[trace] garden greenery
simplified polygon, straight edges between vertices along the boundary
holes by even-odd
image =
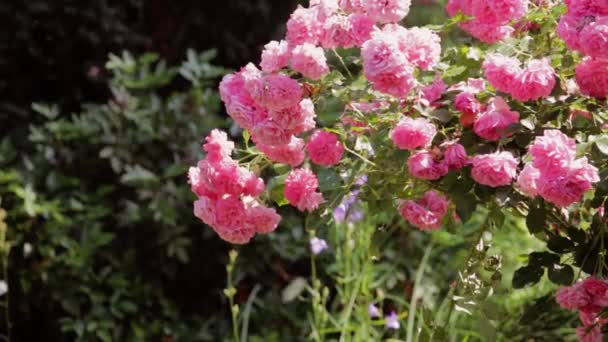
[[[500,321],[489,305],[502,280],[501,254],[490,254],[492,243],[500,244],[500,231],[513,216],[524,219],[530,234],[544,242],[543,247],[527,255],[527,264],[513,272],[512,287],[518,289],[537,284],[546,272],[549,281],[562,286],[555,299],[562,308],[581,313],[576,335],[583,341],[601,341],[608,307],[608,282],[602,280],[607,270],[605,258],[606,202],[608,195],[608,117],[605,100],[608,94],[608,3],[598,0],[540,1],[514,0],[450,0],[445,8],[451,18],[442,25],[406,28],[398,23],[410,12],[410,0],[311,0],[307,7],[298,7],[288,20],[285,40],[267,43],[257,67],[253,62],[224,78],[218,88],[227,112],[243,131],[244,146],[238,148],[224,132],[214,129],[204,142],[205,157],[188,171],[190,187],[197,197],[193,213],[223,239],[234,244],[257,243],[256,235],[289,229],[280,215],[288,205],[303,213],[311,245],[311,280],[297,278],[283,292],[285,303],[300,296],[310,303],[306,334],[314,340],[367,341],[384,338],[445,341],[466,335],[453,322],[459,314],[485,313],[472,329],[480,340],[495,340],[498,334],[491,320]],[[449,231],[456,240],[476,218],[472,241],[453,281],[443,284],[443,300],[426,300],[425,275],[436,261],[431,260],[437,238],[427,239],[407,297],[383,290],[382,251],[398,227],[414,228],[434,237]],[[225,292],[230,301],[235,340],[247,338],[248,320],[240,319],[241,307],[234,302],[236,292],[231,279],[238,258],[234,251],[228,271],[229,285]],[[556,302],[545,296],[531,307],[539,315]],[[462,29],[475,39],[446,39]],[[333,262],[324,258],[331,250]]]

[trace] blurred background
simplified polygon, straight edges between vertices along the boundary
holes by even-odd
[[[258,62],[263,44],[282,37],[288,16],[302,0],[231,0],[215,1],[185,0],[5,0],[0,2],[0,167],[0,254],[2,266],[0,289],[0,333],[13,341],[219,341],[230,334],[230,314],[224,295],[229,247],[191,214],[192,195],[186,183],[185,171],[201,157],[200,143],[208,131],[216,127],[231,128],[216,90],[222,75],[251,61]],[[252,244],[239,249],[241,256],[233,279],[237,287],[236,300],[246,311],[250,341],[303,341],[308,334],[307,305],[285,295],[285,287],[310,274],[308,238],[299,215],[283,207],[284,221],[276,234],[257,238]],[[540,340],[561,340],[559,329],[571,316],[541,316],[545,330],[518,324],[525,304],[554,290],[547,283],[535,289],[523,290],[499,303],[505,314],[497,324],[499,332],[514,342],[538,334]],[[411,296],[412,276],[423,253],[424,237],[401,230],[383,252],[384,288]],[[428,280],[429,294],[440,294],[464,257],[453,252],[468,241],[446,236],[444,246],[433,255],[439,263]],[[417,0],[407,24],[441,23],[446,17],[441,3],[431,0]],[[518,222],[510,222],[509,240],[533,250],[538,247]],[[515,254],[504,265],[515,269],[519,262]],[[509,246],[497,246],[508,254]]]

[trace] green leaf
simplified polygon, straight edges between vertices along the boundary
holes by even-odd
[[[497,330],[491,322],[485,317],[481,316],[477,321],[475,325],[476,325],[476,330],[481,336],[483,341],[496,341],[497,337]]]
[[[548,276],[549,280],[556,284],[561,285],[569,285],[573,283],[574,277],[574,272],[573,268],[569,265],[555,264],[548,268]]]
[[[544,231],[547,226],[547,212],[544,208],[539,206],[540,207],[531,207],[527,216],[526,217],[526,224],[530,233],[532,234],[536,234]]]
[[[547,247],[552,251],[556,253],[562,254],[573,250],[575,246],[573,242],[569,239],[561,236],[555,235],[548,240]]]
[[[595,140],[595,145],[602,154],[607,155],[608,155],[608,135],[603,135],[601,136]]]
[[[294,300],[305,290],[307,286],[307,282],[305,278],[301,277],[297,277],[291,281],[282,291],[281,297],[283,303],[288,303]]]
[[[522,267],[515,271],[513,276],[512,283],[513,288],[519,289],[536,284],[541,278],[544,273],[544,269],[540,266],[536,265],[527,265],[529,266]]]
[[[466,195],[458,194],[453,194],[452,200],[456,205],[456,211],[462,222],[465,223],[469,221],[475,211],[477,207],[477,202],[476,197],[472,194],[464,194]]]
[[[558,255],[548,252],[534,252],[529,255],[529,265],[535,265],[547,267],[550,267],[560,262],[560,258]]]
[[[443,77],[448,78],[455,77],[459,75],[460,75],[466,71],[466,67],[465,66],[453,65],[455,66],[451,66],[443,75]]]
[[[506,217],[505,215],[500,208],[494,208],[490,213],[488,217],[489,222],[496,228],[499,229],[503,227],[505,222]]]
[[[341,178],[335,170],[331,168],[324,168],[319,171],[317,175],[319,180],[319,188],[321,192],[325,192],[329,191],[334,190],[341,187],[342,183]]]

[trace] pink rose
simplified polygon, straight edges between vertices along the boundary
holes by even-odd
[[[329,72],[329,68],[327,64],[327,60],[323,48],[315,46],[306,42],[305,44],[295,47],[292,52],[291,66],[293,70],[312,80],[318,80],[324,76]]]
[[[508,127],[519,122],[519,112],[511,111],[509,107],[502,97],[496,97],[489,101],[490,103],[484,113],[478,116],[474,124],[474,131],[478,136],[491,141],[498,141],[505,132]]]
[[[366,13],[377,21],[384,23],[397,22],[401,21],[409,12],[411,4],[411,0],[366,0],[368,1],[363,1]]]
[[[375,28],[375,21],[370,16],[363,14],[355,13],[348,16],[350,41],[353,45],[359,47],[363,45],[366,41],[370,39],[373,32]]]
[[[324,23],[321,30],[320,39],[321,46],[326,49],[341,48],[349,48],[354,46],[350,32],[352,30],[350,21],[347,16],[336,14],[329,17]]]
[[[270,120],[266,120],[257,124],[251,131],[252,139],[257,143],[261,143],[267,145],[282,145],[287,144],[291,141],[292,135],[290,131],[282,127],[275,122]]]
[[[599,99],[605,99],[608,94],[608,60],[596,59],[586,57],[576,68],[576,80],[580,88],[582,94]]]
[[[585,192],[592,189],[594,184],[600,180],[597,168],[587,162],[587,158],[582,158],[573,162],[569,167],[561,169],[557,168],[545,170],[541,170],[541,176],[537,182],[538,191],[539,195],[549,202],[561,207],[567,207],[581,200]]]
[[[463,145],[453,142],[444,142],[441,146],[444,151],[443,158],[444,156],[443,163],[447,166],[450,171],[458,170],[464,168],[468,163],[468,156],[466,151]]]
[[[401,49],[406,55],[408,62],[424,70],[430,70],[437,65],[440,59],[441,51],[441,40],[439,36],[428,28],[413,27],[407,30],[407,35],[405,39],[401,41]]]
[[[288,43],[283,40],[279,42],[275,41],[271,41],[270,43],[266,44],[262,53],[260,65],[262,70],[265,72],[270,73],[276,72],[285,67],[289,64],[290,55]]]
[[[273,232],[278,226],[281,220],[281,216],[277,214],[275,209],[266,207],[259,205],[254,207],[248,208],[246,212],[246,223],[251,227],[258,233],[263,234],[267,234]]]
[[[312,135],[306,147],[306,149],[312,161],[316,164],[324,166],[331,166],[339,163],[345,150],[343,145],[339,140],[337,135],[321,130],[317,130]]]
[[[297,46],[306,43],[316,44],[319,40],[320,24],[317,17],[318,13],[315,8],[306,8],[299,6],[291,15],[287,23],[287,28],[286,39],[290,46]]]
[[[588,305],[591,299],[583,287],[581,281],[569,287],[564,287],[559,289],[556,294],[556,300],[559,305],[564,308],[570,310],[577,310],[584,306]]]
[[[584,54],[593,57],[600,58],[604,58],[608,57],[608,17],[599,17],[596,21],[585,26],[580,32],[580,51]]]
[[[475,181],[480,184],[492,187],[509,186],[517,175],[517,168],[518,162],[510,152],[497,152],[495,153],[482,155],[478,155],[472,158],[472,163],[473,167],[471,173],[472,176]]]
[[[516,81],[520,76],[523,71],[518,60],[514,58],[508,57],[498,54],[492,54],[487,56],[483,64],[484,74],[491,86],[497,90],[502,92],[511,93],[513,85],[518,83]]]
[[[228,140],[226,133],[221,131],[215,128],[205,139],[206,143],[203,145],[203,149],[207,152],[207,159],[212,163],[219,162],[226,159],[230,159],[231,154],[234,149],[234,143]]]
[[[527,163],[522,170],[519,175],[517,181],[517,185],[522,193],[529,197],[534,197],[538,194],[537,187],[537,181],[540,176],[540,171],[534,167],[531,163]]]
[[[525,69],[516,77],[514,85],[511,88],[511,94],[513,98],[523,102],[531,100],[536,100],[550,95],[556,83],[555,76],[555,71],[550,64],[549,60],[545,58],[546,59],[534,59],[529,61]]]
[[[466,92],[462,92],[455,97],[454,101],[454,105],[456,109],[461,113],[459,120],[464,127],[468,127],[473,126],[478,114],[480,114],[484,109],[483,105],[479,101],[472,93]]]
[[[436,128],[429,120],[422,118],[413,119],[409,117],[404,117],[390,133],[391,139],[395,145],[404,150],[412,150],[418,148],[425,147],[430,145],[437,132]]]
[[[290,172],[285,182],[284,196],[290,203],[301,211],[307,211],[311,212],[317,209],[324,200],[321,193],[316,192],[318,185],[318,180],[315,174],[310,169],[295,169]]]
[[[445,197],[433,191],[428,191],[422,198],[416,201],[406,201],[402,203],[399,209],[401,216],[414,226],[422,230],[435,230],[440,228],[443,217],[447,214],[449,203]]]
[[[607,294],[608,290],[608,284],[606,281],[593,277],[588,277],[583,281],[582,285],[585,290],[590,296],[592,304],[600,307],[604,307],[608,306],[608,298]]]
[[[426,151],[420,151],[410,156],[407,162],[409,174],[413,177],[428,180],[437,180],[444,176],[449,172],[448,165],[436,160],[434,155],[430,152]]]
[[[533,159],[533,163],[534,167],[541,170],[556,169],[561,170],[568,167],[575,158],[576,156],[576,143],[574,139],[570,138],[559,130],[554,129],[550,130],[546,130],[543,135],[536,137],[533,143],[529,148],[529,152]]]
[[[258,144],[255,146],[270,159],[275,162],[288,164],[293,167],[297,167],[304,161],[305,157],[304,147],[305,143],[303,139],[292,137],[290,143],[286,145],[277,145],[277,146]]]
[[[298,82],[288,76],[280,74],[270,74],[250,81],[246,80],[245,85],[251,96],[258,104],[272,110],[278,110],[291,107],[296,105],[301,101],[303,94],[302,88]]]
[[[435,78],[433,83],[427,86],[423,87],[421,91],[423,99],[427,102],[427,104],[431,106],[436,106],[435,102],[441,99],[441,98],[447,89],[447,85],[442,79],[440,74],[437,74]]]

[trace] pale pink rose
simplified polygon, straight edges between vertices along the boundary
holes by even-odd
[[[249,170],[243,167],[239,167],[239,171],[241,174],[241,178],[245,180],[243,192],[242,194],[245,195],[255,197],[259,196],[265,189],[265,184],[262,178],[257,177],[257,175]]]
[[[582,282],[579,282],[569,287],[564,287],[559,289],[556,294],[556,300],[559,305],[563,308],[570,310],[577,310],[584,306],[588,305],[591,301],[591,298],[582,285]]]
[[[465,167],[468,163],[468,156],[464,146],[458,143],[452,142],[446,142],[441,145],[443,152],[443,163],[447,165],[447,166],[450,171],[459,170]]]
[[[247,180],[240,171],[238,166],[233,160],[227,160],[220,162],[212,163],[207,160],[200,160],[197,166],[199,170],[200,187],[204,187],[205,190],[199,190],[202,194],[214,193],[220,196],[223,194],[229,194],[237,196],[242,194]]]
[[[473,167],[471,171],[471,176],[477,183],[491,187],[509,186],[517,175],[517,170],[518,160],[509,152],[497,152],[491,154],[479,155],[472,157],[472,163]]]
[[[522,18],[527,10],[527,0],[500,0],[496,1],[492,0],[449,0],[446,9],[451,17],[461,13],[472,18],[471,20],[458,24],[462,29],[483,42],[492,43],[502,40],[513,33],[514,29],[507,25],[511,22]]]
[[[411,0],[367,0],[363,1],[366,13],[377,21],[383,23],[398,22],[404,18],[409,12],[411,4]]]
[[[441,228],[441,221],[448,211],[449,203],[445,197],[433,191],[428,191],[422,198],[416,201],[406,201],[402,203],[399,209],[401,216],[414,226],[422,230],[436,230]]]
[[[422,118],[413,119],[409,117],[404,117],[390,133],[390,136],[393,143],[401,149],[410,150],[428,146],[430,145],[437,132],[436,127],[429,120]]]
[[[575,158],[576,156],[576,143],[574,139],[570,138],[559,130],[551,129],[544,132],[543,136],[536,137],[533,143],[529,148],[529,152],[533,159],[533,163],[534,167],[540,170],[556,169],[561,170],[568,167]]]
[[[316,124],[316,115],[314,106],[313,102],[309,99],[304,99],[300,104],[301,109],[303,114],[303,120],[292,130],[292,134],[299,134],[310,130],[315,128]]]
[[[229,159],[235,146],[233,142],[229,141],[226,133],[217,129],[213,129],[210,133],[205,139],[206,143],[203,145],[203,149],[207,152],[207,159],[212,163],[221,161],[225,159]]]
[[[335,134],[322,130],[318,130],[314,132],[306,146],[306,149],[312,161],[316,164],[324,166],[331,166],[339,163],[343,155],[345,149],[343,145]]]
[[[290,143],[286,145],[278,145],[276,146],[260,144],[256,145],[258,149],[274,162],[288,164],[294,167],[300,166],[305,158],[305,153],[304,151],[305,143],[303,139],[292,137]]]
[[[488,24],[477,19],[459,24],[462,29],[481,41],[488,44],[492,44],[503,40],[507,38],[512,36],[514,32],[514,28],[510,26],[506,25],[497,26],[493,24]]]
[[[263,71],[268,73],[272,73],[276,72],[285,67],[289,64],[290,55],[288,43],[283,40],[279,42],[275,41],[271,41],[270,43],[266,44],[262,53],[261,58],[260,66]]]
[[[406,55],[408,62],[424,70],[430,70],[437,65],[440,59],[441,51],[441,40],[439,36],[428,28],[413,27],[407,30],[407,35],[406,39],[401,41],[401,49]]]
[[[508,127],[519,122],[519,112],[511,111],[508,105],[502,97],[494,97],[490,102],[485,111],[478,116],[474,124],[474,131],[478,136],[491,141],[498,141],[506,131]]]
[[[318,188],[318,180],[315,174],[310,169],[300,169],[292,170],[285,181],[284,196],[290,203],[301,211],[307,211],[311,212],[315,210],[324,202],[323,195],[315,190]]]
[[[340,48],[349,48],[355,46],[350,33],[351,31],[351,23],[346,15],[334,14],[327,19],[323,24],[320,36],[320,43],[322,47],[327,49]]]
[[[413,177],[428,180],[437,180],[446,175],[449,171],[448,167],[446,164],[436,160],[434,155],[430,152],[426,151],[420,151],[410,156],[407,162],[409,174]]]
[[[377,31],[372,34],[372,39],[368,40],[362,45],[361,54],[363,65],[365,75],[368,79],[378,75],[401,72],[404,70],[403,66],[409,63],[406,56],[401,50],[399,44],[399,40],[392,34],[382,31]],[[404,28],[400,27],[400,29],[406,32]]]
[[[576,80],[580,88],[582,94],[599,99],[605,99],[608,94],[608,59],[595,59],[587,57],[576,67]]]
[[[278,226],[281,220],[281,216],[277,214],[275,209],[265,207],[260,205],[246,209],[246,221],[247,225],[251,226],[258,233],[263,234],[267,234],[273,232]]]
[[[568,168],[560,169],[550,169],[546,171],[541,169],[541,176],[537,182],[539,195],[549,202],[561,207],[567,207],[582,200],[582,198],[585,192],[593,189],[593,184],[600,180],[597,168],[587,162],[587,158],[582,158],[573,162]]]
[[[295,47],[292,52],[291,66],[293,70],[312,80],[318,80],[330,72],[327,64],[327,60],[323,48],[315,46],[306,42],[305,44]]]
[[[245,225],[245,208],[244,204],[240,198],[233,196],[227,196],[217,200],[216,203],[215,213],[216,219],[216,228],[221,227],[222,230],[231,230],[240,228]]]
[[[600,58],[604,58],[608,57],[608,17],[600,17],[594,22],[587,24],[580,32],[580,51],[584,54],[593,57]]]
[[[245,129],[251,129],[258,117],[264,116],[264,110],[258,106],[245,88],[245,81],[241,71],[240,73],[226,75],[222,80],[219,87],[221,99],[225,104],[227,112],[233,119],[236,123]]]
[[[548,59],[544,58],[545,59],[534,59],[529,61],[525,69],[516,77],[514,85],[511,88],[511,94],[513,98],[522,102],[539,99],[550,95],[556,83],[555,78],[556,74]]]
[[[529,197],[534,197],[538,194],[537,187],[536,183],[540,176],[540,171],[534,167],[531,163],[527,163],[522,170],[519,175],[517,181],[517,185],[521,192],[525,195]]]
[[[363,45],[367,40],[371,39],[372,32],[376,29],[375,20],[369,16],[364,14],[356,13],[348,15],[350,41],[354,46],[359,47]]]
[[[338,12],[339,9],[338,0],[314,0],[309,2],[309,7],[314,8],[317,13],[317,18],[320,22],[324,22],[332,15]]]
[[[318,11],[314,8],[306,8],[299,6],[291,15],[287,23],[287,28],[286,39],[290,46],[297,46],[306,43],[316,44],[319,40],[320,28],[320,23],[318,19]]]
[[[245,85],[251,96],[258,104],[272,110],[278,110],[291,107],[296,105],[301,101],[303,94],[303,90],[298,82],[288,76],[279,74],[264,75],[261,79],[256,79],[252,81],[246,80]]]
[[[204,196],[200,196],[197,201],[193,202],[194,208],[194,215],[201,220],[206,224],[210,226],[216,226],[215,207],[215,200]]]
[[[514,58],[508,57],[498,54],[492,54],[487,56],[483,64],[484,74],[491,86],[497,90],[502,92],[511,93],[513,85],[517,83],[516,81],[520,76],[523,71],[518,60]]]
[[[422,88],[421,91],[423,99],[428,103],[428,105],[434,106],[438,100],[440,100],[443,95],[447,89],[447,85],[442,79],[440,74],[437,74],[435,78],[433,83],[429,85]]]

